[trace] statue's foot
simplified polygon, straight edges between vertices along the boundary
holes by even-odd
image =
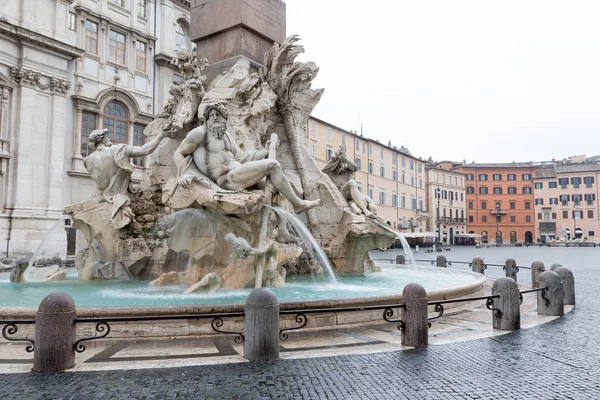
[[[370,219],[376,218],[376,215],[369,211],[367,211],[366,210],[365,215],[367,218],[372,218]]]
[[[320,198],[316,200],[310,201],[306,200],[302,200],[297,206],[294,206],[294,212],[297,214],[302,213],[302,212],[315,207],[319,205],[321,203]]]

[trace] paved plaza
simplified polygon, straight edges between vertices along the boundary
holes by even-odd
[[[516,258],[518,265],[528,266],[536,259],[544,261],[547,267],[556,261],[572,269],[576,280],[577,307],[563,317],[538,325],[533,296],[527,294],[523,307],[523,326],[528,329],[506,334],[492,331],[490,313],[480,306],[448,310],[443,320],[435,321],[430,334],[430,346],[423,349],[402,348],[393,325],[362,327],[325,333],[291,332],[289,342],[284,342],[281,361],[255,363],[241,362],[241,349],[226,338],[214,343],[215,353],[191,354],[182,343],[165,345],[159,356],[157,341],[99,344],[74,371],[56,374],[23,373],[31,366],[22,349],[0,347],[0,371],[14,372],[0,374],[0,391],[5,399],[91,399],[95,398],[138,399],[212,398],[241,399],[271,398],[414,399],[600,399],[600,352],[597,345],[600,317],[595,305],[600,298],[597,288],[597,261],[600,256],[599,248],[536,248],[455,249],[444,253],[449,260],[464,261],[476,255],[485,256],[487,263],[501,263],[508,257]],[[529,270],[521,269],[518,280],[528,286]],[[488,267],[488,276],[501,276],[501,268]],[[206,339],[198,339],[197,348],[207,349]],[[417,259],[433,259],[435,254],[417,254]],[[381,253],[381,258],[391,257],[393,253]],[[468,268],[457,264],[453,268]]]

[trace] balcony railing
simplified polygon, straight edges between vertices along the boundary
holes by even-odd
[[[491,214],[497,214],[504,215],[508,213],[508,210],[506,209],[491,209]]]

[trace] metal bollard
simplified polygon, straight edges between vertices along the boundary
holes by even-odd
[[[497,298],[491,299],[494,310],[492,319],[494,329],[509,331],[520,329],[520,295],[517,283],[512,278],[503,277],[495,280],[492,289],[492,295],[501,295]]]
[[[538,285],[541,289],[543,287],[547,289],[538,292],[537,301],[537,306],[538,315],[555,316],[564,316],[564,292],[561,278],[555,271],[545,271],[538,277]]]
[[[485,262],[482,257],[476,257],[473,258],[471,266],[473,272],[481,273],[481,274],[485,275],[485,271],[487,268]]]
[[[73,299],[68,295],[64,293],[52,293],[43,299],[39,306],[35,320],[35,338],[34,361],[33,370],[40,372],[59,372],[73,367],[75,363],[75,357],[74,344],[76,340],[76,330],[74,321],[77,313]]]
[[[538,287],[537,282],[538,278],[541,273],[545,271],[545,265],[540,261],[534,261],[531,266],[531,274],[532,288],[536,288]]]
[[[396,264],[406,264],[405,260],[405,256],[403,255],[397,255],[396,258]]]
[[[279,305],[277,298],[271,290],[264,288],[257,288],[251,292],[246,301],[245,307],[244,330],[245,339],[244,342],[244,358],[253,361],[260,361],[277,360],[279,357],[280,344],[279,339],[280,326]]]
[[[575,292],[574,277],[572,271],[567,268],[563,267],[559,267],[554,270],[561,278],[563,283],[564,297],[564,305],[571,305],[575,306]]]
[[[439,267],[447,267],[447,260],[445,256],[441,255],[438,255],[436,259],[436,266]]]
[[[549,270],[552,271],[556,271],[554,270],[560,267],[563,267],[563,265],[559,263],[555,263],[551,264],[551,265]]]
[[[423,347],[428,345],[428,301],[425,289],[420,284],[412,283],[405,286],[402,296],[404,305],[403,318],[404,326],[402,332],[402,344],[408,346]]]
[[[517,267],[516,262],[514,259],[507,259],[503,268],[505,272],[505,276],[514,279],[516,283],[517,281],[517,273],[519,272],[519,268]]]

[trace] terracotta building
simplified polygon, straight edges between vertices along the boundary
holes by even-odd
[[[536,170],[534,180],[535,209],[536,217],[535,236],[542,241],[560,238],[564,235],[567,239],[584,238],[591,240],[600,238],[600,208],[597,200],[600,195],[598,181],[600,177],[600,164],[582,156],[582,158],[573,157],[560,162],[542,166]]]
[[[533,175],[536,169],[533,163],[514,163],[465,164],[452,168],[453,171],[464,173],[466,181],[467,223],[468,233],[482,235],[482,243],[503,243],[534,242],[535,224],[533,184]]]
[[[371,197],[377,206],[379,215],[383,220],[401,231],[410,232],[425,232],[429,216],[426,203],[426,179],[425,162],[411,154],[409,150],[403,147],[398,148],[390,144],[385,145],[377,141],[351,131],[348,131],[314,117],[309,117],[307,129],[307,138],[308,148],[320,168],[324,167],[335,154],[340,146],[345,146],[347,158],[355,161],[359,168],[355,175],[354,179],[358,182],[361,192]]]

